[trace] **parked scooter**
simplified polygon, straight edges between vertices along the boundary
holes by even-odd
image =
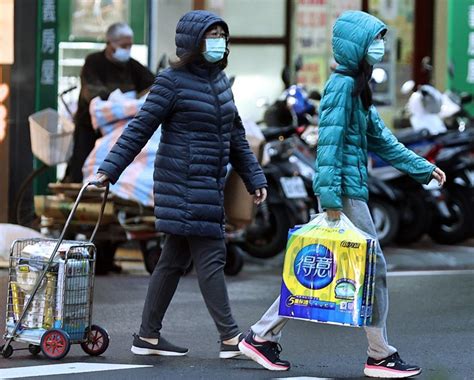
[[[396,231],[392,231],[392,237],[397,243],[404,244],[408,244],[417,241],[422,235],[428,231],[431,225],[432,215],[432,207],[433,201],[429,192],[419,183],[407,175],[399,171],[378,157],[375,153],[369,152],[369,174],[383,183],[387,194],[389,195],[386,199],[387,203],[391,205],[391,212],[385,215],[386,218],[390,218],[394,208],[398,216],[399,225]],[[422,156],[427,156],[435,144],[432,140],[432,136],[426,131],[415,132],[410,131],[397,134],[398,140],[416,153]],[[374,197],[371,190],[369,204]],[[395,216],[391,216],[394,221]],[[374,215],[374,221],[377,221]]]
[[[436,183],[425,186],[421,186],[408,176],[401,173],[384,162],[374,155],[370,153],[371,173],[383,181],[396,195],[392,204],[399,212],[400,226],[396,238],[396,242],[404,244],[416,241],[426,232],[430,232],[437,240],[459,241],[463,231],[454,233],[453,230],[459,229],[463,230],[461,216],[455,216],[456,206],[449,207],[447,203],[449,193],[454,192],[455,201],[449,201],[456,204],[460,204],[458,187],[446,187],[440,190]],[[464,104],[470,100],[468,96],[457,97],[457,102],[452,92],[443,94],[431,85],[424,85],[415,89],[414,81],[408,81],[401,87],[401,92],[405,94],[412,93],[404,110],[403,117],[395,120],[395,127],[410,127],[396,134],[398,139],[409,148],[440,166],[446,172],[448,179],[456,177],[451,171],[452,165],[444,165],[435,158],[441,147],[436,141],[449,141],[449,145],[461,145],[466,143],[466,136],[463,132],[468,124]],[[424,58],[422,64],[424,69],[431,73],[432,68],[429,62],[429,58]],[[452,237],[447,237],[442,233],[438,233],[441,228],[445,232]],[[447,132],[449,128],[455,128],[455,132]],[[446,120],[451,120],[451,125],[447,125]],[[451,226],[442,226],[449,223]]]
[[[447,174],[447,182],[442,189],[433,181],[427,185],[420,185],[408,176],[391,167],[374,155],[370,155],[371,159],[371,173],[384,181],[398,196],[393,200],[400,216],[400,228],[395,241],[404,244],[416,242],[424,233],[428,233],[436,241],[442,243],[453,243],[461,241],[468,237],[472,230],[472,210],[474,206],[474,158],[473,149],[474,133],[468,131],[462,132],[450,132],[437,136],[433,136],[424,130],[398,136],[400,141],[405,145],[441,168]]]
[[[387,184],[382,180],[374,176],[369,173],[368,179],[369,197],[368,205],[375,227],[380,245],[384,246],[390,244],[397,235],[400,228],[400,218],[397,206],[401,201],[401,193],[397,190]]]
[[[437,211],[433,224],[429,231],[429,235],[434,241],[444,244],[453,244],[464,240],[474,235],[474,133],[466,131],[453,137],[448,134],[436,140],[436,145],[432,150],[431,154],[436,165],[446,172],[447,182],[442,189],[428,185],[427,187],[436,201]]]
[[[307,199],[311,199],[311,204],[306,202],[310,213],[318,209],[317,201],[312,188],[312,180],[315,173],[314,165],[318,135],[317,124],[317,110],[311,99],[320,101],[321,95],[315,91],[309,94],[302,86],[289,84],[288,74],[285,70],[281,76],[288,87],[279,99],[266,110],[263,120],[269,125],[280,126],[267,129],[267,139],[274,141],[269,145],[273,160],[272,165],[285,166],[287,172],[294,171],[302,180],[306,189]],[[259,211],[255,225],[249,232],[245,249],[251,254],[258,257],[270,257],[284,249],[287,237],[286,232],[295,222],[287,217],[278,222],[273,214],[282,214],[286,208],[281,200],[284,194],[281,190],[275,192],[280,200],[269,207],[265,205]],[[381,181],[375,178],[369,178],[369,190],[371,194],[369,203],[369,207],[372,212],[381,244],[388,244],[397,233],[399,226],[399,218],[392,201],[399,195],[393,191]],[[284,175],[272,168],[267,170],[266,175],[277,178],[272,182],[278,184],[279,176]],[[303,205],[295,206],[298,202],[294,198],[286,201],[290,210]],[[263,230],[267,233],[267,238],[262,238]],[[248,241],[260,241],[259,246]],[[278,157],[279,151],[284,152],[282,156]],[[276,136],[270,136],[274,131]],[[288,139],[288,134],[293,136]],[[296,164],[296,168],[291,167]]]
[[[402,192],[392,187],[376,177],[369,175],[368,182],[370,197],[368,204],[373,218],[379,240],[382,245],[390,244],[397,235],[400,227],[400,217],[398,211],[399,205],[402,205],[406,197]],[[305,187],[307,195],[306,206],[310,215],[318,209],[317,201],[312,188],[312,180],[315,173],[314,165],[316,150],[310,147],[299,138],[296,132],[292,137],[284,139],[284,145],[279,140],[271,146],[272,152],[275,156],[274,162],[278,166],[280,160],[286,168],[287,172],[297,172]],[[286,235],[282,232],[287,230],[288,224],[296,224],[287,217],[279,221],[275,221],[270,214],[274,213],[282,214],[283,212],[272,210],[269,214],[267,231],[273,239],[281,238],[279,247],[283,249],[286,242]],[[257,257],[271,257],[263,246],[254,251],[247,243],[246,249],[249,253]],[[276,179],[272,182],[276,184],[281,172],[272,168],[264,173]],[[281,194],[286,195],[285,191],[275,191],[279,195],[277,204],[283,205]],[[290,209],[296,210],[291,196],[284,201],[290,204]],[[279,157],[275,144],[285,153]],[[256,224],[260,225],[262,219],[257,217]],[[273,255],[280,252],[272,248]],[[269,236],[266,245],[271,240]],[[285,136],[280,133],[280,137]]]
[[[258,207],[254,222],[247,229],[245,242],[243,246],[244,250],[254,257],[263,258],[273,257],[283,251],[286,245],[288,230],[292,225],[306,223],[309,219],[310,214],[314,212],[314,199],[309,195],[313,192],[307,188],[311,187],[311,183],[313,169],[295,155],[299,138],[296,135],[296,130],[292,127],[279,128],[274,127],[263,130],[267,143],[265,149],[270,161],[263,168],[268,184],[268,199]],[[306,171],[301,169],[306,166]]]
[[[283,251],[286,245],[288,231],[293,225],[305,223],[309,220],[310,215],[316,209],[315,198],[312,189],[312,183],[315,149],[308,146],[302,139],[314,147],[317,141],[317,117],[316,106],[313,100],[320,100],[320,95],[316,92],[308,93],[302,86],[293,84],[289,70],[285,68],[282,73],[282,79],[286,88],[278,99],[265,110],[263,121],[268,127],[262,129],[267,142],[265,153],[269,162],[263,167],[268,183],[268,200],[258,207],[255,221],[247,230],[244,250],[254,257],[265,258],[272,257]],[[302,61],[299,57],[295,64],[295,73],[302,69]]]
[[[423,85],[414,90],[415,85],[414,81],[408,81],[403,84],[401,92],[407,94],[412,92],[405,107],[402,112],[402,116],[395,119],[395,128],[398,129],[409,127],[415,131],[427,130],[430,134],[435,135],[446,132],[449,130],[457,130],[461,132],[473,126],[473,121],[466,110],[466,105],[472,102],[472,94],[468,94],[464,93],[458,94],[452,91],[441,92],[431,85]]]

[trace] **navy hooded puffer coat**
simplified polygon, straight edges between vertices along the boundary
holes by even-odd
[[[98,172],[107,174],[112,184],[116,182],[122,172],[134,159],[161,123],[162,131],[161,139],[155,162],[154,179],[154,192],[156,224],[158,230],[169,234],[218,238],[224,238],[224,226],[223,189],[229,161],[243,180],[250,194],[266,186],[266,179],[245,138],[245,131],[234,103],[229,81],[223,71],[215,64],[210,64],[203,61],[191,64],[181,69],[167,69],[158,74],[143,107],[129,124],[100,167]],[[205,32],[213,24],[220,23],[227,32],[228,28],[222,19],[207,11],[193,11],[184,15],[177,24],[176,41],[178,58],[197,50]]]

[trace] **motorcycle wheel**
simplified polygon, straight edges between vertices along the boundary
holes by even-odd
[[[143,240],[139,242],[141,251],[142,252],[145,268],[149,274],[152,274],[161,255],[161,244],[160,240],[156,239],[152,239],[148,240]]]
[[[386,201],[378,198],[371,198],[369,201],[369,207],[376,230],[378,239],[381,246],[387,245],[391,243],[397,234],[399,227],[399,215],[395,207]]]
[[[442,244],[453,244],[458,243],[468,238],[470,234],[470,229],[473,222],[472,211],[471,209],[472,205],[463,190],[457,188],[453,188],[446,191],[446,204],[451,216],[450,218],[444,218],[440,215],[433,225],[429,232],[429,236],[436,242]]]
[[[99,241],[95,243],[96,249],[96,268],[95,273],[98,275],[105,275],[111,272],[115,272],[120,271],[118,266],[115,265],[114,262],[115,253],[118,247],[117,243],[109,241]]]
[[[431,225],[433,216],[432,209],[424,199],[424,193],[421,191],[407,191],[405,194],[404,204],[400,212],[400,218],[399,229],[395,239],[398,244],[410,244],[419,240],[429,229]]]
[[[243,249],[250,255],[257,258],[270,258],[276,256],[285,249],[288,235],[288,231],[291,226],[289,218],[283,206],[279,205],[268,205],[269,219],[269,225],[265,227],[262,211],[260,207],[257,210],[254,223],[255,228],[249,229],[247,234],[245,243],[243,245]]]
[[[243,255],[241,248],[235,244],[231,244],[227,243],[227,251],[226,262],[224,268],[224,273],[229,276],[234,276],[238,274],[242,269],[244,264],[244,260]]]
[[[161,255],[162,250],[161,241],[160,239],[151,239],[149,240],[143,240],[139,242],[141,251],[142,252],[145,268],[150,275],[152,274],[158,262]],[[183,276],[191,272],[194,266],[192,260],[189,265],[185,271],[184,270]]]

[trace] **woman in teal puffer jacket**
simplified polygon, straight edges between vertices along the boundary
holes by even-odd
[[[367,204],[368,199],[367,170],[367,150],[371,150],[398,169],[408,174],[421,183],[427,183],[434,178],[442,185],[446,175],[439,169],[403,146],[383,123],[373,105],[369,82],[374,64],[380,62],[384,54],[384,36],[388,28],[380,20],[366,13],[358,11],[347,11],[340,16],[334,25],[332,42],[334,57],[338,65],[326,84],[320,106],[319,137],[316,164],[316,174],[313,185],[314,191],[319,198],[321,208],[326,211],[330,219],[339,219],[342,211],[360,229],[376,237],[376,231]],[[368,340],[368,357],[364,370],[365,375],[372,377],[391,378],[411,377],[421,373],[421,368],[405,363],[400,357],[396,349],[388,344],[386,329],[386,321],[388,310],[388,292],[386,282],[386,265],[382,250],[377,243],[377,258],[375,282],[375,299],[371,326],[365,328]],[[258,322],[252,326],[251,330],[239,346],[242,352],[269,370],[286,370],[290,368],[290,363],[279,358],[281,349],[278,343],[282,329],[288,320],[278,316],[279,302],[278,298]]]

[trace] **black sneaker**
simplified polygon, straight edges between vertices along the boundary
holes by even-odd
[[[364,374],[369,377],[384,378],[406,378],[418,375],[423,371],[420,367],[414,365],[410,365],[406,363],[402,360],[397,352],[396,352],[385,359],[377,360],[369,357],[366,362],[364,370]]]
[[[238,338],[238,343],[234,345],[226,344],[222,342],[221,343],[220,349],[219,358],[223,359],[227,359],[236,357],[242,355],[241,351],[239,349],[238,344],[243,340],[244,336],[243,334],[240,334]]]
[[[279,356],[282,350],[280,345],[277,343],[268,341],[264,342],[258,342],[254,340],[254,334],[251,330],[239,344],[238,347],[242,353],[267,369],[274,371],[286,371],[290,369],[290,362],[280,359]]]
[[[172,344],[166,340],[161,336],[158,340],[158,344],[154,345],[145,341],[141,340],[138,335],[134,334],[133,344],[131,348],[131,352],[137,355],[150,355],[173,356],[183,356],[187,354],[189,350],[186,348],[176,346]]]

